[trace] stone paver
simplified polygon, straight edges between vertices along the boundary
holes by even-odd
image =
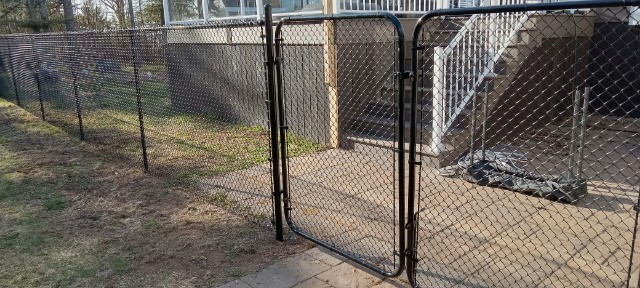
[[[316,276],[320,280],[324,281],[334,287],[354,288],[363,287],[370,287],[382,281],[383,280],[366,272],[348,263],[342,263],[325,272]]]
[[[234,280],[222,286],[219,286],[219,288],[253,288],[240,280]]]
[[[276,263],[254,274],[250,274],[219,287],[220,288],[257,288],[262,287],[285,288],[289,287],[312,288],[388,288],[409,287],[409,284],[398,279],[384,279],[365,270],[361,267],[353,263],[333,254],[327,250],[320,248],[314,248]]]
[[[334,286],[332,286],[325,281],[323,281],[315,277],[313,277],[295,286],[295,288],[331,288]]]
[[[291,257],[273,265],[261,271],[256,274],[248,275],[242,278],[241,281],[248,284],[252,287],[292,287],[316,275],[332,268],[331,266],[321,261],[304,254],[300,254],[295,257]]]
[[[585,174],[589,179],[587,196],[572,204],[560,203],[507,190],[475,185],[461,179],[441,177],[437,170],[423,165],[418,176],[420,182],[419,203],[418,281],[425,287],[484,286],[506,287],[523,286],[540,288],[551,283],[617,287],[625,286],[635,217],[633,206],[638,196],[638,167],[621,160],[637,161],[640,150],[625,154],[616,143],[601,143],[602,139],[593,138],[588,145],[591,149],[585,163]],[[365,151],[333,149],[291,159],[289,183],[293,221],[305,232],[364,258],[389,270],[393,268],[397,247],[397,214],[400,200],[397,196],[396,177],[392,162],[393,154],[372,148]],[[385,281],[319,249],[313,249],[298,256],[303,261],[295,269],[282,266],[270,268],[242,281],[252,287],[293,287],[288,285],[319,287],[400,287],[406,283]],[[531,169],[538,168],[549,172],[566,171],[566,159],[531,149],[530,154],[541,156],[527,164]],[[266,188],[263,195],[239,193],[243,198],[235,199],[245,203],[260,202],[250,197],[271,198]],[[640,255],[635,255],[631,278],[637,279]],[[225,178],[245,181],[241,174]],[[262,182],[269,183],[268,174],[262,174]],[[639,249],[640,241],[636,241],[636,254]],[[601,159],[613,159],[610,163]]]

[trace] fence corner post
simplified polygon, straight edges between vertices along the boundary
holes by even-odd
[[[276,85],[275,80],[274,36],[273,29],[272,8],[270,4],[264,4],[265,31],[265,43],[266,47],[265,52],[265,60],[267,72],[267,90],[269,106],[269,122],[272,166],[273,188],[274,213],[276,233],[276,238],[279,242],[284,240],[283,233],[283,219],[282,196],[279,161],[278,129],[279,129],[277,113]]]

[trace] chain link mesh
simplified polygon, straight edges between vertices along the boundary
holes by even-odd
[[[19,100],[16,98],[14,77],[13,70],[13,62],[11,58],[11,49],[14,48],[8,41],[3,41],[5,45],[0,46],[0,56],[6,55],[6,57],[0,57],[0,92],[3,98],[13,102],[17,102]]]
[[[3,63],[2,78],[16,81],[21,106],[32,113],[45,119],[75,135],[82,133],[86,141],[101,148],[104,154],[144,168],[143,156],[146,152],[149,171],[167,178],[167,184],[194,187],[209,201],[228,208],[260,223],[269,223],[272,215],[272,188],[265,72],[263,24],[250,22],[216,24],[208,26],[9,36],[2,38],[0,45]],[[9,90],[10,81],[3,81],[3,92]],[[5,93],[10,100],[15,101],[15,93]]]
[[[399,234],[398,208],[403,199],[399,199],[397,151],[398,129],[397,121],[398,105],[395,80],[397,68],[396,54],[399,46],[396,27],[387,19],[357,19],[311,22],[296,22],[283,24],[280,43],[285,117],[283,121],[287,128],[287,176],[289,219],[297,231],[388,273],[399,269]],[[318,152],[305,153],[304,146],[310,146]],[[369,113],[375,108],[378,114]]]
[[[639,36],[637,27],[627,25],[628,16],[624,8],[508,13],[433,18],[422,28],[418,64],[418,124],[419,181],[417,253],[416,283],[422,287],[626,287],[631,276],[631,286],[636,287],[640,257],[633,258],[637,217],[640,129],[640,99],[638,93]]]
[[[415,267],[409,267],[414,285],[425,287],[477,286],[482,287],[638,287],[640,262],[636,247],[639,194],[640,101],[639,94],[640,37],[637,26],[629,26],[629,14],[622,8],[465,15],[432,18],[420,29],[416,76],[418,161],[416,215],[403,215],[404,164],[399,160],[412,129],[410,97],[401,97],[397,80],[399,69],[398,52],[403,50],[396,26],[387,19],[368,18],[285,22],[278,35],[279,69],[285,148],[283,170],[286,216],[293,230],[389,275],[401,269],[403,217],[416,217]],[[272,180],[264,68],[264,28],[258,23],[236,23],[196,27],[10,36],[0,38],[0,87],[4,97],[17,102],[28,111],[102,148],[105,153],[167,177],[169,183],[195,187],[208,199],[257,220],[267,220],[271,212]]]

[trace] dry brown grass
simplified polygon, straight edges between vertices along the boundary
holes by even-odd
[[[288,239],[284,244],[275,241],[273,230],[256,226],[220,207],[198,198],[185,186],[167,185],[166,180],[143,172],[138,167],[106,157],[101,150],[73,138],[61,130],[43,122],[8,102],[0,99],[0,264],[0,287],[111,287],[115,286],[138,287],[211,287],[247,273],[258,270],[275,260],[300,251],[306,247],[300,240]]]

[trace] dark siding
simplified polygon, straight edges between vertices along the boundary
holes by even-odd
[[[640,28],[628,26],[623,23],[597,23],[592,40],[592,48],[590,52],[591,61],[589,67],[590,77],[588,81],[593,90],[591,105],[591,110],[604,115],[627,116],[640,119]]]

